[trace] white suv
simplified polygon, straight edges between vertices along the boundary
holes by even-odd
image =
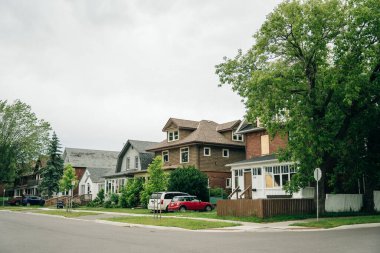
[[[181,192],[154,192],[150,197],[148,204],[148,209],[153,211],[156,210],[162,210],[166,211],[168,210],[168,206],[172,199],[176,196],[188,196],[189,194]]]

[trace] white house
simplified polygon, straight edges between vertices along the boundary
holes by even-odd
[[[287,144],[287,136],[281,136],[277,135],[271,139],[266,130],[261,126],[243,121],[235,133],[244,135],[244,139],[246,148],[246,160],[241,161],[225,165],[231,167],[232,199],[241,198],[255,199],[262,198],[313,198],[314,194],[314,187],[307,187],[292,195],[286,193],[283,187],[296,173],[296,167],[294,163],[290,162],[279,162],[275,155],[279,148],[284,148]]]
[[[111,173],[114,169],[110,168],[87,168],[79,183],[79,195],[90,195],[92,200],[94,200],[100,190],[105,188],[105,181],[104,176],[107,174]]]
[[[157,142],[153,142],[134,140],[128,140],[119,154],[116,167],[113,174],[109,174],[105,176],[105,194],[118,193],[127,182],[128,178],[140,177],[147,178],[147,170],[148,166],[152,161],[154,157],[154,152],[147,152],[146,149]]]

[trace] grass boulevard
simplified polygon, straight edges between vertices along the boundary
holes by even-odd
[[[92,215],[97,215],[103,212],[111,213],[115,213],[115,217],[102,219],[114,222],[122,222],[132,224],[151,225],[155,226],[174,227],[193,230],[220,228],[238,226],[242,224],[238,222],[264,223],[268,223],[290,221],[298,221],[289,226],[297,226],[313,228],[332,228],[346,225],[376,223],[380,223],[380,214],[351,213],[325,214],[319,221],[311,220],[300,222],[300,220],[313,219],[315,215],[297,215],[277,216],[269,218],[247,217],[218,216],[215,210],[211,212],[188,212],[162,213],[162,219],[152,219],[153,214],[148,209],[112,208],[87,208],[89,207],[76,208],[74,212],[66,212],[66,210],[43,209],[38,207],[7,207],[0,207],[0,210],[5,210],[21,212],[30,212],[51,215],[56,215],[68,218],[73,218]],[[117,213],[132,214],[137,216],[128,216],[116,217]],[[204,218],[199,221],[195,218]],[[203,220],[205,218],[210,220]]]

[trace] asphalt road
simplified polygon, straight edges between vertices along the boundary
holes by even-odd
[[[100,224],[93,221],[85,221],[59,218],[51,216],[34,215],[21,213],[0,212],[0,253],[55,253],[68,252],[72,253],[81,252],[100,253],[125,252],[131,253],[140,252],[152,253],[185,252],[215,252],[219,253],[248,252],[252,253],[257,252],[263,253],[270,252],[292,253],[303,252],[311,253],[318,252],[348,253],[352,252],[380,253],[380,228],[367,228],[313,232],[211,232],[165,231],[147,228],[140,228],[122,227],[106,224]]]

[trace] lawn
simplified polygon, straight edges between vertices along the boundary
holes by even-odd
[[[30,207],[26,206],[0,206],[0,210],[18,211],[27,211],[38,210],[39,208],[40,207],[28,206]]]
[[[211,221],[197,220],[177,218],[170,218],[164,217],[161,219],[154,219],[153,217],[141,216],[136,216],[132,217],[118,217],[103,219],[106,220],[116,222],[122,222],[132,224],[152,225],[155,226],[176,227],[192,230],[210,229],[215,228],[220,228],[227,227],[238,226],[241,224],[236,223],[217,221]]]
[[[34,212],[36,213],[52,215],[65,216],[63,217],[71,218],[83,216],[94,215],[98,215],[97,213],[89,212],[66,212],[66,210],[38,210]]]
[[[302,226],[306,227],[323,228],[332,228],[341,226],[346,225],[362,224],[373,223],[380,223],[380,215],[372,215],[370,216],[363,216],[347,217],[329,218],[325,218],[318,221],[302,222],[291,224],[291,226]]]
[[[78,207],[80,208],[76,208],[76,210],[88,210],[92,211],[109,212],[116,212],[123,213],[140,214],[148,214],[146,215],[152,214],[150,210],[146,209],[138,208],[112,208],[94,207]]]

